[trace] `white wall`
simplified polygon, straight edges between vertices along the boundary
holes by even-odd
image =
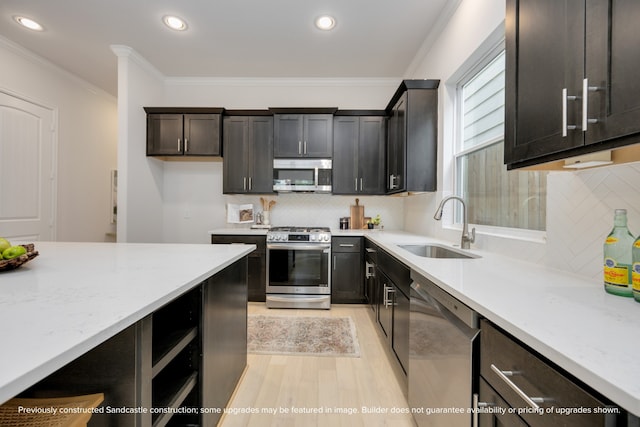
[[[146,156],[146,114],[142,107],[159,103],[163,95],[163,86],[161,76],[147,61],[127,46],[111,46],[118,59],[118,146],[119,150],[118,163],[119,184],[118,195],[118,242],[162,242],[164,165],[162,161]]]
[[[640,165],[636,163],[575,172],[553,172],[548,176],[547,223],[546,237],[535,241],[491,235],[477,235],[476,247],[578,274],[597,282],[601,281],[603,240],[611,229],[614,208],[627,208],[629,212],[629,223],[632,232],[640,234]],[[451,164],[447,159],[453,147],[455,119],[453,108],[455,89],[453,85],[461,76],[459,71],[482,55],[481,45],[485,50],[502,37],[505,14],[504,0],[463,0],[454,14],[410,78],[440,78],[442,82],[439,92],[439,187],[437,193],[409,197],[405,203],[405,228],[413,232],[440,237],[457,243],[460,238],[460,230],[447,227],[446,221],[437,222],[431,218],[443,194],[447,195],[453,192]]]
[[[0,87],[58,110],[57,196],[57,241],[100,241],[109,240],[107,233],[115,232],[115,226],[110,223],[110,171],[116,168],[117,148],[117,135],[116,131],[117,107],[115,98],[27,51],[10,41],[0,37]]]

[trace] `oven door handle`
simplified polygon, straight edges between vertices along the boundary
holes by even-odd
[[[267,245],[267,249],[273,249],[296,250],[313,250],[318,251],[316,250],[321,250],[325,251],[331,248],[331,244],[287,244],[269,243]]]

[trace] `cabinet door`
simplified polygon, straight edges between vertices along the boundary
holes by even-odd
[[[217,156],[221,156],[220,129],[220,114],[186,114],[184,117],[184,141],[183,150],[185,155],[194,155]]]
[[[332,287],[331,291],[333,303],[362,303],[364,299],[363,280],[361,272],[362,270],[362,258],[360,253],[335,253],[334,251],[333,256]]]
[[[299,114],[279,114],[274,116],[274,157],[301,157],[303,152],[302,142],[303,140],[303,116]]]
[[[203,364],[200,380],[202,391],[202,408],[224,408],[228,403],[245,369],[247,361],[247,259],[246,257],[228,267],[205,282],[203,295],[202,344]],[[208,427],[216,426],[220,418],[221,414],[206,414],[201,425]]]
[[[614,0],[610,1],[588,0],[586,14],[587,31],[586,52],[586,71],[585,75],[588,79],[588,85],[598,90],[588,92],[588,119],[596,119],[597,123],[587,123],[586,144],[608,140],[640,132],[640,83],[636,74],[640,68],[640,56],[637,51],[640,40],[640,2],[632,0]]]
[[[230,116],[224,118],[224,134],[223,179],[223,193],[227,194],[239,193],[243,193],[247,191],[247,170],[246,166],[248,155],[248,142],[249,136],[248,117],[242,117]]]
[[[183,114],[147,114],[147,156],[160,155],[182,155],[183,151]]]
[[[358,164],[359,119],[357,116],[342,116],[334,118],[334,135],[333,152],[332,175],[332,194],[356,194],[358,190],[357,172]]]
[[[379,294],[378,297],[378,322],[388,341],[391,342],[392,336],[393,319],[394,287],[390,279],[379,269],[377,269],[376,274],[378,281]]]
[[[273,117],[250,117],[248,122],[249,132],[249,140],[248,161],[249,193],[273,193]]]
[[[266,298],[266,236],[244,235],[211,235],[211,244],[252,244],[256,245],[256,250],[248,255],[248,301],[264,302]]]
[[[332,243],[333,263],[332,270],[332,301],[338,303],[361,303],[365,301],[364,288],[363,239],[362,237],[334,237]]]
[[[385,150],[386,128],[386,119],[383,117],[360,117],[360,126],[357,163],[359,172],[357,177],[358,179],[359,192],[365,194],[385,194]],[[334,155],[334,169],[336,159]]]
[[[504,157],[507,164],[538,157],[582,145],[584,140],[580,126],[582,106],[581,100],[584,66],[584,2],[564,0],[507,0],[506,17],[506,43],[505,142]],[[563,135],[563,88],[567,94],[578,98],[566,101],[566,124],[577,127]]]
[[[391,193],[402,191],[404,187],[405,154],[406,150],[406,118],[407,94],[405,93],[398,101],[394,107],[389,122],[389,131],[387,149],[387,173],[386,184],[387,192]]]
[[[378,286],[377,282],[375,265],[370,258],[367,257],[367,261],[365,265],[365,297],[369,306],[373,313],[377,313],[378,295]]]
[[[409,363],[409,344],[410,322],[410,299],[394,285],[393,329],[392,347],[405,373],[408,373]]]
[[[330,158],[332,153],[333,137],[333,115],[329,114],[313,114],[304,116],[303,149],[303,156],[307,157],[322,158]]]

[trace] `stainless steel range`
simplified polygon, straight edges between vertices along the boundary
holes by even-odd
[[[329,309],[331,302],[331,234],[329,228],[323,227],[275,227],[270,229],[267,234],[267,264],[266,305],[270,308],[310,308]]]

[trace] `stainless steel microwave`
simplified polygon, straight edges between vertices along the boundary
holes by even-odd
[[[313,192],[330,193],[332,190],[332,159],[273,159],[273,190],[277,192]]]

